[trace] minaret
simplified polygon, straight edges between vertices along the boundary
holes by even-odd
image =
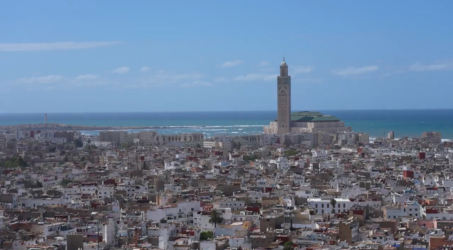
[[[45,113],[45,123],[47,126],[47,113]]]
[[[291,120],[291,78],[288,74],[288,66],[285,61],[285,59],[283,56],[283,61],[280,66],[280,74],[277,78],[278,92],[277,91],[278,109],[278,134],[284,134],[290,132]]]

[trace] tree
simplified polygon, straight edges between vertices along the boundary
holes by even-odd
[[[206,232],[202,232],[200,235],[200,241],[211,239],[213,239],[213,232],[211,231],[204,231]]]
[[[70,183],[73,181],[69,179],[64,178],[66,179],[63,179],[60,183],[61,186],[65,187]]]
[[[216,228],[217,224],[221,224],[223,221],[223,217],[220,211],[215,209],[211,210],[211,212],[209,221],[212,225],[213,223]]]
[[[287,150],[283,153],[288,157],[289,157],[297,155],[299,152],[295,150]]]
[[[285,243],[284,246],[283,250],[293,250],[294,248],[293,243],[290,241],[289,241]]]
[[[22,167],[26,167],[27,165],[27,164],[23,159],[22,157],[11,157],[13,158],[8,158],[1,164],[0,165],[5,168],[11,168]]]
[[[335,199],[331,199],[330,202],[330,203],[332,206],[332,213],[335,213],[335,209],[336,201]]]

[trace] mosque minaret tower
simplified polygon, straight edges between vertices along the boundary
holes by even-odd
[[[277,79],[277,119],[270,122],[269,126],[264,126],[264,134],[276,134],[281,137],[287,134],[300,134],[324,132],[335,133],[340,133],[353,130],[349,127],[346,127],[344,122],[339,120],[337,117],[329,115],[323,115],[322,113],[314,111],[307,111],[291,112],[291,78],[288,73],[288,66],[283,57],[283,61],[280,65],[280,73]],[[301,100],[296,100],[299,106]],[[317,136],[313,135],[313,139]],[[297,96],[301,96],[299,93]]]
[[[277,84],[278,90],[277,94],[278,108],[278,134],[285,134],[290,132],[291,122],[291,78],[288,74],[288,66],[283,56],[283,61],[280,66],[280,74],[277,78]]]

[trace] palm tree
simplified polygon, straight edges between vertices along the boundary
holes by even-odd
[[[331,199],[330,202],[330,203],[332,206],[332,213],[335,213],[335,209],[336,201],[335,199]]]
[[[217,224],[221,224],[223,221],[224,220],[222,215],[221,212],[215,209],[211,210],[211,212],[209,221],[212,225],[213,223],[216,228]]]

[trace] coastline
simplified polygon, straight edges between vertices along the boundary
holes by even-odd
[[[258,134],[262,133],[263,127],[276,118],[276,111],[259,111],[255,112],[195,112],[123,113],[48,113],[49,127],[53,124],[63,125],[55,130],[75,130],[93,134],[98,131],[113,130],[129,130],[133,131],[144,130],[155,130],[163,134],[172,134],[202,132],[209,136],[216,134],[228,134],[235,135]],[[340,110],[321,110],[324,114],[336,116],[354,131],[368,133],[370,137],[383,138],[390,131],[394,131],[396,137],[420,137],[423,132],[430,131],[441,132],[444,139],[453,139],[453,110],[446,109],[444,110],[356,110],[352,111]],[[42,126],[44,119],[44,114],[0,114],[0,130],[10,128],[28,129],[33,128],[42,130],[51,128]]]

